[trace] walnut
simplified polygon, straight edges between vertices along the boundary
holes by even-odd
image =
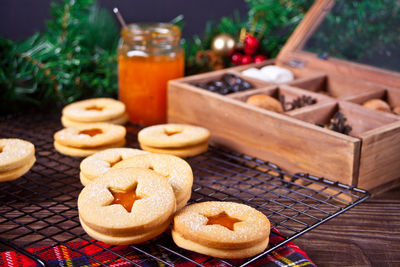
[[[390,108],[389,104],[388,104],[384,101],[380,99],[372,99],[367,101],[362,105],[365,107],[376,110],[387,112],[391,112],[391,108]]]
[[[268,110],[280,113],[283,113],[283,108],[280,102],[274,98],[270,96],[261,94],[257,94],[250,96],[246,101],[247,104],[259,107]]]

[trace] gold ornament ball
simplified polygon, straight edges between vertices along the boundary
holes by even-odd
[[[227,56],[233,53],[235,46],[236,43],[233,37],[228,34],[218,34],[213,40],[211,46],[212,50],[217,54],[223,56]]]

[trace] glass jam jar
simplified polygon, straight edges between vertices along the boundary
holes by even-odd
[[[125,104],[132,123],[134,123],[147,126],[166,122],[166,99],[167,81],[184,76],[184,54],[179,42],[180,40],[180,29],[176,25],[165,23],[157,23],[149,24],[141,23],[139,24],[131,24],[121,30],[121,42],[118,51],[119,98]]]

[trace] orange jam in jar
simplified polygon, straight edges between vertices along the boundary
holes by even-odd
[[[131,122],[147,126],[166,122],[166,106],[167,84],[168,80],[182,77],[184,73],[184,53],[179,43],[180,39],[180,28],[172,24],[163,23],[147,24],[131,24],[121,30],[121,42],[118,53],[119,89],[119,98],[126,106]]]

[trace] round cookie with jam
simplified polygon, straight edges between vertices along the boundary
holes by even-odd
[[[78,148],[66,146],[62,145],[55,141],[53,143],[56,150],[61,153],[69,156],[78,157],[87,157],[94,154],[108,149],[117,148],[123,147],[126,143],[126,139],[124,139],[120,141],[109,145],[96,147],[92,148]]]
[[[80,167],[80,178],[81,182],[84,186],[89,182],[98,178],[113,167],[117,163],[130,158],[137,155],[144,154],[148,154],[149,152],[137,149],[129,148],[111,148],[96,153],[86,158],[81,162]]]
[[[176,214],[174,218],[174,225],[172,231],[172,236],[175,243],[180,247],[193,251],[207,255],[220,258],[244,258],[253,256],[262,252],[267,248],[269,241],[270,223],[267,217],[262,213],[247,205],[230,202],[209,201],[193,204],[185,207]]]
[[[129,115],[126,113],[125,112],[122,116],[112,119],[106,121],[102,121],[99,123],[108,123],[122,125],[126,124],[129,120]],[[71,120],[64,116],[61,117],[61,122],[64,127],[72,127],[84,125],[89,123],[88,122],[80,122]],[[91,122],[90,123],[98,123],[95,121]]]
[[[35,148],[33,144],[27,141],[19,139],[13,138],[7,139],[0,139],[0,182],[14,180],[20,177],[30,170],[30,169],[34,164],[36,160],[35,155]]]
[[[110,98],[93,98],[72,103],[64,107],[62,111],[62,116],[66,118],[67,120],[77,122],[104,122],[118,118],[122,117],[125,113],[126,109],[124,104],[120,101]]]
[[[136,168],[126,168],[124,169],[112,169],[107,172],[101,177],[88,184],[81,192],[78,198],[79,219],[83,228],[89,236],[108,244],[116,245],[140,243],[155,237],[163,232],[168,228],[175,210],[175,197],[171,187],[165,178],[159,174],[151,170]]]
[[[141,144],[140,145],[143,150],[153,153],[166,154],[173,155],[178,157],[182,157],[182,158],[194,156],[205,152],[208,150],[208,142],[204,142],[199,144],[182,148],[161,148],[151,147]]]
[[[95,124],[90,124],[68,128],[65,128],[59,131],[54,134],[54,147],[60,153],[72,156],[81,157],[89,156],[95,153],[106,149],[120,147],[124,146],[126,142],[125,140],[126,130],[123,126],[116,125],[105,123],[97,123]]]
[[[78,148],[93,148],[110,145],[119,142],[125,138],[126,132],[125,127],[117,125],[105,123],[99,123],[97,124],[88,124],[80,126],[65,128],[59,131],[54,134],[54,140],[61,145]]]
[[[202,127],[195,126],[184,124],[162,124],[148,127],[141,130],[138,134],[138,140],[140,144],[148,147],[159,148],[181,148],[188,147],[199,144],[208,142],[210,135],[210,131]]]
[[[7,139],[0,139],[0,172],[4,172],[21,167],[27,164],[34,156],[35,152],[35,148],[33,144],[27,141],[19,139],[13,138],[9,138]]]
[[[178,210],[185,206],[191,196],[193,181],[193,174],[190,165],[184,160],[173,155],[157,154],[141,154],[122,161],[114,165],[113,168],[127,168],[131,167],[148,169],[153,170],[165,178],[171,186],[174,192]]]

